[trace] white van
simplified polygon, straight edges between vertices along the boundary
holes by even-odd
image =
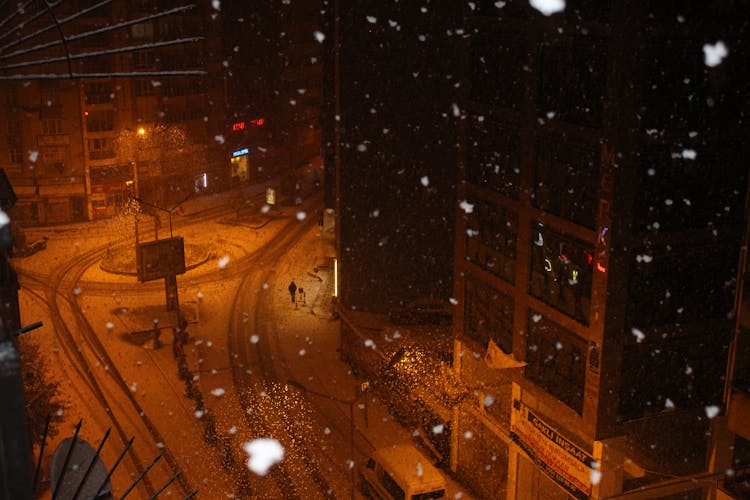
[[[408,500],[424,500],[444,497],[446,490],[446,480],[440,471],[412,445],[400,445],[375,450],[360,471],[361,487],[365,494],[374,498]]]

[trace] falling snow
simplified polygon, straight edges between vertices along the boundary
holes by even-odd
[[[566,4],[565,0],[529,0],[529,4],[543,14],[549,16],[556,13],[561,12],[565,10]]]
[[[278,440],[270,438],[260,438],[243,444],[243,450],[247,453],[249,457],[246,463],[248,469],[257,474],[262,476],[266,475],[270,468],[284,458],[284,448]]]
[[[714,405],[710,405],[705,407],[705,413],[708,418],[711,419],[719,415],[720,411],[719,407]]]
[[[728,49],[722,41],[719,41],[714,44],[706,44],[703,46],[704,60],[705,65],[711,67],[718,66],[729,53]]]

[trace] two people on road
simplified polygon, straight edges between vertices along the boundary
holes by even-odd
[[[299,301],[302,305],[306,305],[306,296],[303,288],[298,288],[293,279],[288,287],[289,292],[291,300],[295,305],[295,310],[298,302],[296,297],[297,291],[299,294]]]

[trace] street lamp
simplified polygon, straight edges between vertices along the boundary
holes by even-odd
[[[190,193],[185,198],[170,208],[164,208],[154,204],[149,203],[144,201],[138,197],[133,197],[133,200],[139,203],[150,207],[154,209],[163,211],[167,213],[169,222],[170,238],[173,237],[172,212],[193,196],[195,193],[194,191]],[[158,232],[156,234],[156,239],[158,239]],[[156,222],[155,225],[155,231],[158,231],[156,228]]]

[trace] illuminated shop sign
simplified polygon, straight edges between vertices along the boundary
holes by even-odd
[[[259,127],[264,125],[265,120],[262,116],[261,118],[257,118],[246,121],[236,122],[232,124],[232,131],[235,132],[245,130],[247,124]]]
[[[249,154],[249,149],[247,148],[243,148],[232,153],[232,157],[235,157]]]

